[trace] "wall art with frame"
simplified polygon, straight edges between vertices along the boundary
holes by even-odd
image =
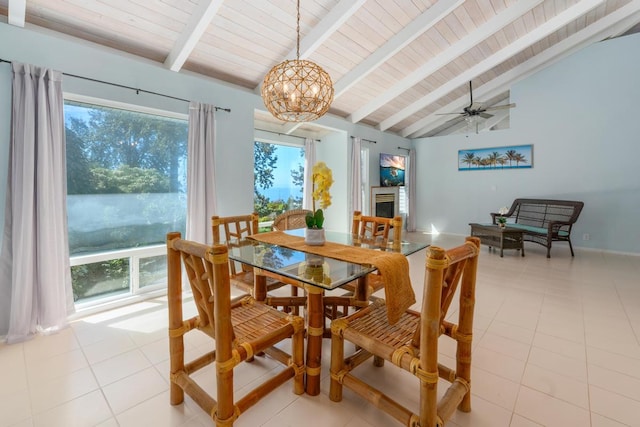
[[[521,169],[532,168],[533,164],[533,145],[519,145],[515,146],[496,147],[477,149],[467,149],[458,151],[458,171],[485,170]]]

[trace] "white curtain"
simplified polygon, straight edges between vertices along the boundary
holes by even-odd
[[[11,132],[10,143],[10,159],[0,275],[4,295],[10,294],[10,310],[1,307],[0,316],[8,315],[8,324],[6,318],[0,321],[0,325],[8,325],[8,329],[0,330],[0,334],[6,333],[7,343],[23,341],[32,337],[38,332],[49,333],[67,326],[67,317],[73,310],[73,305],[67,232],[65,135],[63,109],[62,74],[54,70],[13,62],[13,74]]]
[[[411,232],[416,231],[416,206],[415,208],[416,200],[416,154],[415,149],[409,149],[409,161],[408,167],[409,171],[408,190],[408,195],[407,193],[408,201],[407,228],[407,231]]]
[[[351,208],[351,212],[358,211],[362,212],[362,187],[361,142],[361,137],[355,137],[352,139],[351,160],[351,194],[350,198]]]
[[[216,211],[216,189],[214,164],[215,152],[215,106],[191,101],[189,108],[189,119],[187,165],[187,207],[186,238],[192,240],[212,245],[213,239],[211,229],[211,217]]]
[[[303,198],[303,209],[312,210],[312,206],[313,202],[312,197],[312,169],[316,162],[316,152],[315,141],[311,138],[305,138],[305,156],[304,175]]]

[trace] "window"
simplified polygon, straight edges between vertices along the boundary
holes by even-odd
[[[284,211],[302,208],[304,173],[304,147],[272,143],[260,141],[254,141],[254,209],[259,215],[262,224],[268,223]]]
[[[164,286],[166,273],[165,238],[168,231],[186,231],[186,151],[188,124],[185,119],[65,100],[65,117],[67,153],[67,198],[69,241],[74,298],[77,303],[92,303],[158,289]]]

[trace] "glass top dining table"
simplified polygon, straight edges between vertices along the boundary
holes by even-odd
[[[266,299],[266,281],[267,277],[305,289],[305,300],[307,337],[305,381],[307,394],[314,396],[320,394],[320,380],[322,345],[322,340],[325,333],[324,300],[324,291],[335,289],[350,282],[357,283],[354,299],[366,304],[366,290],[368,275],[377,269],[372,265],[355,263],[332,258],[331,254],[338,244],[343,249],[348,246],[371,249],[373,251],[390,251],[409,255],[429,246],[423,243],[403,242],[395,246],[392,242],[388,242],[381,239],[371,240],[363,240],[352,234],[326,231],[325,236],[328,250],[323,252],[323,256],[312,253],[312,248],[307,252],[276,244],[268,243],[250,237],[237,241],[227,241],[229,259],[254,267],[254,296],[259,302]],[[285,231],[287,235],[300,237],[304,237],[304,229]]]
[[[316,255],[273,244],[258,241],[250,238],[227,242],[229,249],[229,258],[235,261],[327,290],[332,290],[375,271],[375,267],[364,264],[357,264],[325,256]],[[378,251],[382,250],[401,253],[406,256],[426,248],[429,244],[416,242],[402,241],[399,246],[394,246],[392,241],[383,241],[382,239],[364,240],[350,233],[326,231],[325,235],[326,241],[345,245],[371,249]],[[304,237],[304,229],[286,230],[285,233],[294,236]]]

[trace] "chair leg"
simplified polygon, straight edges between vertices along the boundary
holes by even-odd
[[[568,241],[570,247],[570,251],[573,258],[574,255],[574,252],[570,238],[566,241]]]
[[[331,401],[338,402],[342,401],[342,390],[343,386],[341,382],[336,378],[337,374],[345,369],[344,358],[344,339],[342,335],[332,330],[331,345],[331,359],[330,372],[331,376],[330,385],[330,391],[329,396]]]
[[[300,329],[292,335],[291,349],[292,361],[296,368],[296,375],[294,378],[294,393],[298,395],[304,393],[304,330],[304,326],[301,325]]]

